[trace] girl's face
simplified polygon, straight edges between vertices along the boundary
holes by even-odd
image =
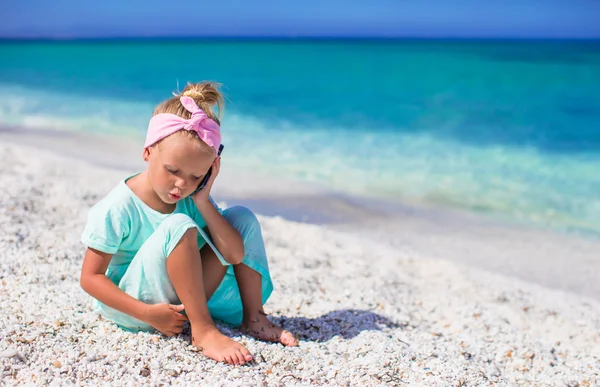
[[[205,150],[198,144],[187,136],[171,135],[156,146],[144,150],[144,157],[148,164],[148,174],[150,182],[157,195],[164,203],[173,204],[193,193],[208,171],[214,161],[215,156]]]

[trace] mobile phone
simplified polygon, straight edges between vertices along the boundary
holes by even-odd
[[[194,194],[196,193],[205,187],[207,183],[210,178],[212,170],[212,166],[211,166],[208,171],[204,178],[202,180],[197,188],[193,193]],[[223,144],[220,144],[217,154],[217,156],[220,156],[224,146]]]

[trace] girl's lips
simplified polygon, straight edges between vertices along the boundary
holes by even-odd
[[[177,195],[169,193],[169,197],[174,200],[177,200],[181,198],[181,195]]]

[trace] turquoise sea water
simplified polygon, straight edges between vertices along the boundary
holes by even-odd
[[[228,100],[222,127],[228,162],[235,167],[317,183],[344,194],[457,207],[542,226],[600,235],[600,41],[299,41],[239,41],[144,41],[0,42],[0,123],[53,129],[100,132],[116,136],[143,136],[153,107],[187,81],[215,80],[223,84]]]

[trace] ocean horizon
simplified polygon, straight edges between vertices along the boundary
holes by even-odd
[[[222,127],[228,165],[240,171],[290,179],[327,188],[333,193],[382,202],[415,203],[446,207],[550,229],[600,236],[600,94],[600,41],[581,39],[453,39],[253,38],[172,38],[152,39],[0,40],[0,125],[107,135],[113,137],[143,138],[153,107],[189,82],[212,80],[222,84],[227,100]]]
[[[450,36],[398,35],[391,35],[387,36],[379,35],[263,35],[175,35],[116,35],[112,36],[104,34],[92,35],[51,35],[46,34],[37,36],[0,36],[0,41],[11,42],[63,42],[68,41],[72,42],[119,41],[149,41],[153,42],[168,41],[194,41],[198,42],[215,41],[237,41],[241,42],[254,41],[286,41],[290,42],[306,40],[311,41],[379,41],[408,42],[412,41],[421,42],[450,42],[454,41],[463,42],[520,42],[524,43],[533,42],[599,42],[600,38],[591,36],[570,37],[526,36],[502,36],[498,35],[482,36],[459,35]]]

